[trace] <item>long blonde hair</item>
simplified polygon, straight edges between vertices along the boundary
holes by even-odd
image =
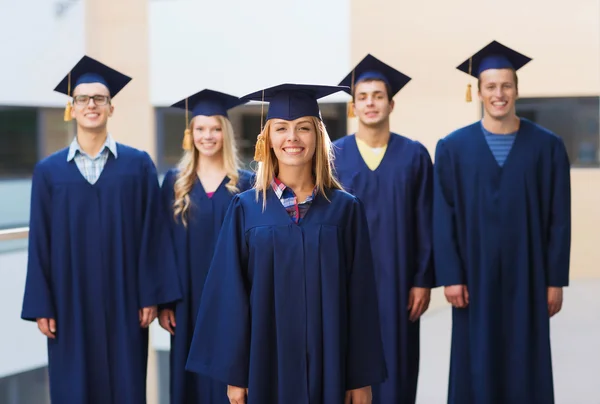
[[[187,227],[187,220],[191,202],[189,194],[197,178],[197,169],[200,157],[200,154],[194,145],[190,150],[186,150],[183,154],[178,165],[178,173],[174,185],[174,199],[173,208],[175,221],[180,217],[182,222]],[[240,163],[234,131],[229,119],[221,115],[214,116],[218,120],[222,130],[223,142],[222,150],[224,167],[229,181],[225,186],[231,193],[235,193],[239,192],[237,185],[239,178],[239,173]],[[189,124],[189,128],[193,134],[194,118],[192,118]]]
[[[332,143],[322,120],[312,116],[308,117],[314,125],[316,133],[316,146],[313,161],[312,171],[315,178],[315,184],[319,192],[327,199],[326,189],[336,189],[343,190],[343,187],[333,174],[333,160],[334,156],[332,147]],[[256,145],[255,159],[258,163],[254,187],[256,191],[256,201],[262,192],[263,202],[263,211],[266,206],[266,200],[267,192],[274,177],[278,175],[278,161],[274,152],[270,145],[270,140],[271,120],[266,122],[262,131],[259,135]]]

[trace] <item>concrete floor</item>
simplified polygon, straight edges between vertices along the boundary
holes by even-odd
[[[556,404],[600,404],[600,279],[583,279],[574,281],[564,291],[564,299],[562,311],[551,320],[551,333]],[[417,404],[445,404],[447,392],[451,327],[451,310],[449,306],[439,306],[423,316],[421,330],[421,368]]]

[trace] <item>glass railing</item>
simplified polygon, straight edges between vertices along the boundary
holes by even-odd
[[[26,268],[26,253],[28,233],[28,227],[18,227],[0,230],[0,296],[0,302],[5,314],[3,325],[12,332],[0,334],[0,393],[0,403],[13,404],[50,404],[46,360],[45,344],[39,337],[35,323],[24,322],[20,319],[20,315]],[[3,219],[9,217],[0,209],[4,215]],[[6,201],[2,199],[3,207]]]
[[[0,229],[4,229],[27,226],[29,221],[29,212],[31,189],[31,179],[4,179],[0,180]]]
[[[4,253],[20,251],[21,250],[26,250],[28,243],[28,227],[12,227],[14,228],[0,229],[0,254]]]

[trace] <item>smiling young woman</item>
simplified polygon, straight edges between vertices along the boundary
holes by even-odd
[[[348,399],[357,404],[370,402],[371,385],[385,380],[386,370],[381,339],[372,257],[364,208],[359,200],[342,190],[332,173],[331,142],[321,119],[317,99],[343,89],[338,87],[285,84],[248,95],[243,99],[268,101],[270,105],[265,127],[258,139],[255,158],[258,162],[256,189],[237,195],[230,205],[205,286],[187,366],[190,371],[206,374],[227,384],[230,403],[307,402],[318,404],[341,403]]]
[[[163,204],[165,211],[165,218],[169,226],[169,243],[162,249],[166,257],[173,256],[179,283],[182,287],[183,297],[178,303],[160,307],[159,324],[171,334],[170,402],[174,404],[227,403],[226,384],[201,375],[191,375],[184,370],[199,305],[214,249],[227,209],[234,195],[252,187],[252,173],[240,169],[234,133],[227,115],[228,110],[245,103],[237,97],[211,90],[203,90],[173,105],[191,112],[192,120],[185,120],[189,125],[184,134],[184,152],[178,167],[167,172],[162,188]]]

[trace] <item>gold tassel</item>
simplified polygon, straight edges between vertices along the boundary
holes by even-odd
[[[72,106],[70,101],[68,101],[64,112],[64,121],[67,122],[71,121],[72,120],[72,116],[71,114],[72,110]]]
[[[193,138],[191,132],[192,131],[188,128],[187,127],[184,131],[184,136],[183,140],[182,145],[183,150],[188,151],[192,150],[194,146]],[[186,97],[185,108],[185,115],[186,125],[189,125],[188,112],[188,100]]]
[[[185,129],[184,134],[182,145],[183,150],[189,151],[193,149],[193,140],[190,129]]]
[[[68,122],[72,120],[72,114],[71,116],[72,110],[72,105],[70,99],[67,103],[64,113],[64,122]],[[68,91],[67,91],[69,98],[71,95],[71,73],[69,73],[68,76]]]
[[[350,101],[347,104],[347,117],[352,118],[356,117],[355,116],[354,112],[353,103],[354,102]]]
[[[472,97],[471,84],[468,84],[467,87],[466,98],[466,102],[468,103],[472,102]],[[472,56],[469,60],[468,74],[471,75],[472,73]]]
[[[352,118],[356,117],[355,116],[353,105],[353,100],[348,102],[347,107],[347,117]],[[351,79],[351,96],[354,100],[354,87],[355,73],[355,69],[352,70]]]
[[[263,129],[264,99],[264,90],[262,90],[261,107],[261,133],[258,135],[256,144],[255,145],[255,150],[254,161],[259,162],[264,161],[265,155],[265,142],[263,133],[264,127]]]
[[[258,162],[260,162],[264,161],[265,153],[265,145],[264,134],[259,134],[257,140],[255,147],[255,151],[254,160]]]

